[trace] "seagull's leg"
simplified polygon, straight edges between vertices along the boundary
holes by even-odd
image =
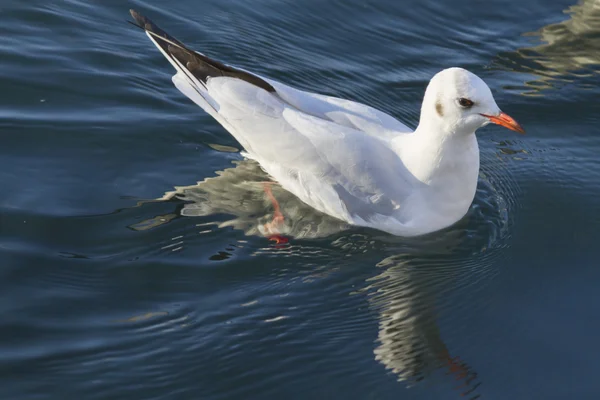
[[[456,389],[465,389],[463,395],[474,391],[481,383],[476,383],[472,385],[473,381],[477,378],[477,373],[471,371],[469,367],[465,362],[461,361],[459,357],[451,357],[449,353],[446,351],[442,354],[441,359],[446,362],[449,371],[448,374],[453,375],[457,381],[463,381],[463,384]]]
[[[276,242],[276,244],[283,244],[288,242],[288,239],[280,235],[280,231],[277,227],[282,225],[284,221],[284,217],[280,210],[280,206],[278,202],[272,192],[271,186],[275,182],[263,182],[263,188],[267,196],[271,202],[273,206],[274,210],[273,220],[271,222],[264,224],[265,231],[269,234],[268,239]]]

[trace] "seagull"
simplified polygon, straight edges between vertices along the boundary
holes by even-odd
[[[270,184],[275,182],[313,208],[351,225],[376,229],[393,235],[407,237],[423,235],[449,227],[464,217],[474,199],[480,167],[479,149],[475,131],[491,122],[520,133],[525,133],[522,127],[511,117],[500,110],[487,84],[480,78],[467,70],[455,67],[442,70],[433,76],[426,88],[421,108],[419,124],[414,131],[393,117],[372,107],[353,101],[300,90],[277,81],[216,60],[191,49],[161,29],[150,20],[136,11],[130,10],[133,19],[177,71],[172,79],[174,86],[223,126],[242,146],[244,156],[257,162],[273,180],[264,184],[264,189],[274,208],[273,222],[265,225],[265,232],[279,242],[277,236],[284,221],[284,212],[270,190]]]

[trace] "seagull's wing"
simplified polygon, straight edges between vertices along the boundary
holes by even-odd
[[[300,156],[294,164],[286,164],[281,160],[281,165],[285,168],[293,167],[301,176],[305,170],[306,177],[295,182],[288,180],[288,185],[296,184],[295,193],[302,199],[312,197],[308,202],[322,201],[320,193],[331,193],[320,208],[324,208],[331,204],[339,204],[347,221],[359,224],[391,216],[399,209],[410,194],[417,182],[406,169],[397,154],[388,147],[385,142],[366,134],[362,131],[309,115],[294,109],[285,107],[281,115],[297,137],[301,137],[302,147],[293,146],[291,150],[295,150]]]
[[[299,90],[270,79],[264,79],[274,87],[278,96],[295,108],[305,113],[345,126],[354,128],[381,139],[388,139],[403,133],[409,133],[413,131],[404,124],[391,116],[370,106],[353,101]]]
[[[225,77],[208,79],[207,88],[208,94],[218,106],[218,115],[232,127],[232,133],[244,147],[250,157],[254,159],[285,188],[310,205],[321,211],[353,223],[371,220],[375,217],[392,215],[410,193],[415,183],[398,156],[388,145],[386,141],[368,134],[362,130],[311,114],[297,108],[276,96],[240,79]]]
[[[242,145],[250,157],[254,159],[285,188],[316,209],[352,223],[369,225],[369,221],[389,217],[400,207],[416,183],[397,155],[388,145],[391,138],[410,131],[405,125],[382,112],[358,103],[305,92],[216,61],[189,49],[163,31],[146,18],[132,11],[135,19],[178,72],[172,79],[176,87],[222,124]]]

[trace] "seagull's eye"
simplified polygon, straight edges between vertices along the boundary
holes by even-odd
[[[469,108],[473,106],[474,104],[474,102],[466,98],[459,98],[458,101],[461,107]]]

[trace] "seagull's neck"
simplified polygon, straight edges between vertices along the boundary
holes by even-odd
[[[454,223],[466,214],[475,196],[479,172],[479,152],[477,140],[474,134],[449,135],[425,125],[420,125],[415,132],[397,137],[393,140],[392,145],[406,167],[416,180],[414,192],[410,200],[413,204],[406,208],[410,209],[415,226],[427,227],[428,230],[441,229]]]
[[[414,133],[400,136],[395,139],[393,145],[406,167],[420,183],[419,198],[425,214],[434,218],[434,214],[441,220],[448,219],[449,222],[454,222],[466,213],[475,195],[479,171],[479,149],[475,134],[450,134],[437,127],[421,124]]]
[[[438,179],[450,175],[460,175],[464,179],[469,178],[476,181],[479,167],[479,149],[475,133],[465,134],[450,134],[435,126],[420,124],[414,133],[400,136],[395,139],[394,148],[401,158],[405,165],[415,177],[421,182],[429,184]]]

